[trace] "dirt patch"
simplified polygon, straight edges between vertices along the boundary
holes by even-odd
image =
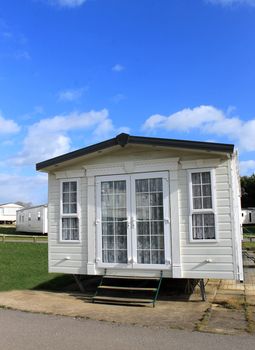
[[[218,304],[213,304],[212,307],[212,312],[209,324],[208,326],[212,329],[225,334],[243,334],[246,330],[246,322],[245,315],[242,309],[240,310],[226,308]]]

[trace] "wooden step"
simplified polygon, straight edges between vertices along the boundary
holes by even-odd
[[[121,276],[111,275],[113,276],[109,275],[105,275],[104,274],[103,279],[121,279],[138,280],[152,280],[159,281],[160,279],[160,277],[147,277],[131,276]]]
[[[138,304],[138,303],[142,304],[147,303],[153,303],[153,300],[151,299],[143,299],[127,298],[113,297],[99,296],[95,296],[91,299],[94,301],[99,301],[113,303],[134,303]]]
[[[102,285],[97,287],[99,288],[97,289],[107,289],[122,290],[139,291],[155,291],[153,292],[157,291],[157,288],[148,288],[144,287],[146,288],[138,287],[129,287],[113,286],[106,285]]]

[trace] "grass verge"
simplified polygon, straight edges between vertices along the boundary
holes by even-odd
[[[252,242],[243,242],[242,245],[243,249],[254,251],[255,251],[255,243],[254,241]]]
[[[1,269],[0,278],[0,291],[5,291],[19,289],[33,289],[50,290],[61,291],[64,287],[73,282],[72,276],[59,274],[48,274],[48,249],[47,244],[21,243],[11,243],[7,242],[5,243],[0,243],[0,265]]]

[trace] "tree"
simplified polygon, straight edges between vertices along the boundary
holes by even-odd
[[[255,207],[255,174],[254,174],[250,176],[245,176],[241,177],[241,185],[242,195],[241,202],[242,208],[253,207]]]

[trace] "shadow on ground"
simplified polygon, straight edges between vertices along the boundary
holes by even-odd
[[[53,291],[58,292],[63,292],[68,293],[73,296],[77,295],[77,297],[83,300],[89,301],[96,291],[98,285],[99,285],[101,280],[101,276],[81,276],[80,279],[85,291],[86,292],[82,293],[81,292],[72,275],[62,275],[54,278],[49,281],[40,284],[33,288],[33,290]],[[190,283],[189,279],[177,279],[163,278],[158,298],[158,300],[165,301],[190,301],[190,296],[192,295],[195,285]]]

